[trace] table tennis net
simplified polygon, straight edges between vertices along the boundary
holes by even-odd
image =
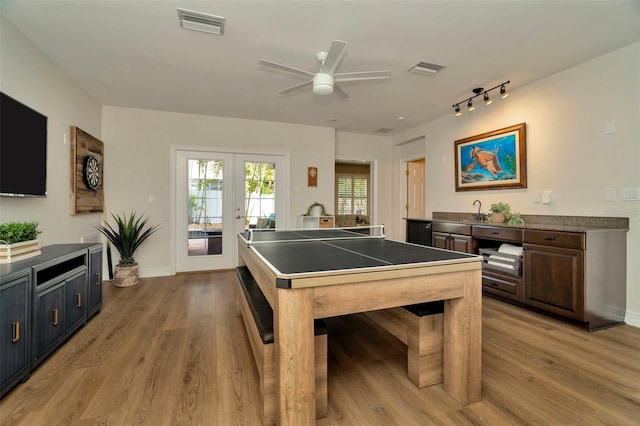
[[[312,228],[279,230],[269,229],[250,229],[243,234],[244,239],[250,244],[282,242],[305,241],[322,241],[352,239],[377,238],[385,238],[384,229],[384,225],[374,225],[370,226],[363,226],[339,228]]]

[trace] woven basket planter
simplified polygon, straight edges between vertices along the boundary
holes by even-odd
[[[505,222],[505,215],[502,213],[492,213],[490,217],[490,222],[495,223],[501,223]]]
[[[119,287],[129,287],[137,285],[139,283],[138,266],[137,264],[132,266],[116,266],[115,269],[114,286]]]

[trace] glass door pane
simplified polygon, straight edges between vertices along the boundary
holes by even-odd
[[[226,269],[234,266],[236,255],[234,251],[235,221],[233,208],[234,186],[234,162],[232,154],[216,152],[177,150],[175,159],[176,175],[175,189],[175,234],[176,272],[200,271],[205,270]]]
[[[236,221],[236,232],[243,232],[249,229],[262,229],[285,228],[288,220],[287,196],[289,189],[284,156],[259,154],[236,154],[236,215],[243,219]]]
[[[187,169],[188,177],[188,240],[188,256],[218,255],[222,254],[223,240],[222,228],[223,228],[224,183],[223,162],[219,160],[195,159],[188,159]]]
[[[244,203],[245,229],[252,228],[275,228],[276,221],[275,208],[276,186],[275,187],[276,167],[275,163],[267,162],[262,162],[244,161],[244,170],[245,174],[244,183]]]

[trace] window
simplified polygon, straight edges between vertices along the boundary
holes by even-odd
[[[337,215],[356,214],[369,215],[369,177],[365,175],[336,174],[336,197]]]

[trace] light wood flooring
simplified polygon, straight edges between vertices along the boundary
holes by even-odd
[[[258,377],[241,319],[236,316],[234,296],[235,272],[218,272],[145,279],[135,288],[118,289],[105,282],[103,310],[32,373],[31,378],[0,400],[0,425],[260,425]],[[640,329],[627,325],[591,333],[485,297],[483,301],[483,322],[482,401],[463,408],[438,385],[418,390],[406,377],[406,346],[359,315],[327,319],[329,330],[328,380],[329,414],[317,424],[321,425],[640,425]]]

